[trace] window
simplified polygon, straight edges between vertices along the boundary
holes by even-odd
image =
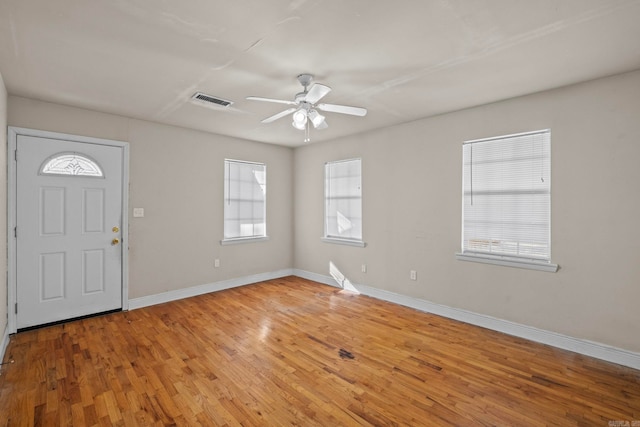
[[[84,176],[93,177],[104,177],[103,173],[99,165],[94,161],[82,155],[74,153],[60,153],[46,160],[42,166],[40,172],[41,174],[50,175]]]
[[[364,246],[362,239],[362,217],[361,158],[341,161],[325,163],[325,233],[324,240],[330,242],[350,244],[358,246]]]
[[[533,132],[464,142],[463,148],[463,202],[462,253],[457,255],[459,259],[485,262],[518,267],[555,271],[558,266],[551,264],[550,231],[550,208],[551,192],[550,169],[550,130]]]
[[[231,243],[235,242],[262,239],[266,239],[266,164],[232,160],[226,159],[225,163],[224,194],[224,239],[222,243]]]

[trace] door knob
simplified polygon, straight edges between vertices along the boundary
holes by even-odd
[[[118,238],[114,238],[111,243],[112,245],[116,245],[120,243],[120,240]]]

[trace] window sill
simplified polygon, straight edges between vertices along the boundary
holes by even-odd
[[[261,236],[259,237],[248,237],[228,239],[221,240],[220,243],[222,245],[230,245],[247,243],[251,243],[270,240],[268,236]]]
[[[331,237],[322,237],[321,240],[326,243],[337,244],[352,246],[361,247],[365,247],[366,243],[363,241],[359,240],[343,239]]]
[[[456,253],[455,255],[457,260],[474,262],[490,264],[510,267],[528,269],[557,273],[559,266],[551,263],[521,260],[518,260],[500,257],[495,257],[483,255],[474,255],[470,254]]]

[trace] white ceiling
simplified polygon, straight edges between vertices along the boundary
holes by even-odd
[[[315,74],[316,80],[334,89],[322,102],[360,106],[370,110],[365,118],[326,113],[329,129],[310,132],[313,143],[613,74],[640,69],[640,0],[179,0],[0,0],[0,71],[10,94],[191,128],[251,140],[291,146],[303,145],[303,132],[292,128],[289,116],[267,125],[259,122],[287,106],[245,100],[250,95],[290,100],[302,89],[295,77],[304,72]],[[235,102],[228,109],[202,107],[188,101],[196,90]]]

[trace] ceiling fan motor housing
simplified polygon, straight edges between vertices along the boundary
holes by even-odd
[[[313,75],[304,73],[299,75],[298,76],[297,78],[301,85],[305,87],[305,91],[306,93],[306,89],[310,84],[313,79]]]

